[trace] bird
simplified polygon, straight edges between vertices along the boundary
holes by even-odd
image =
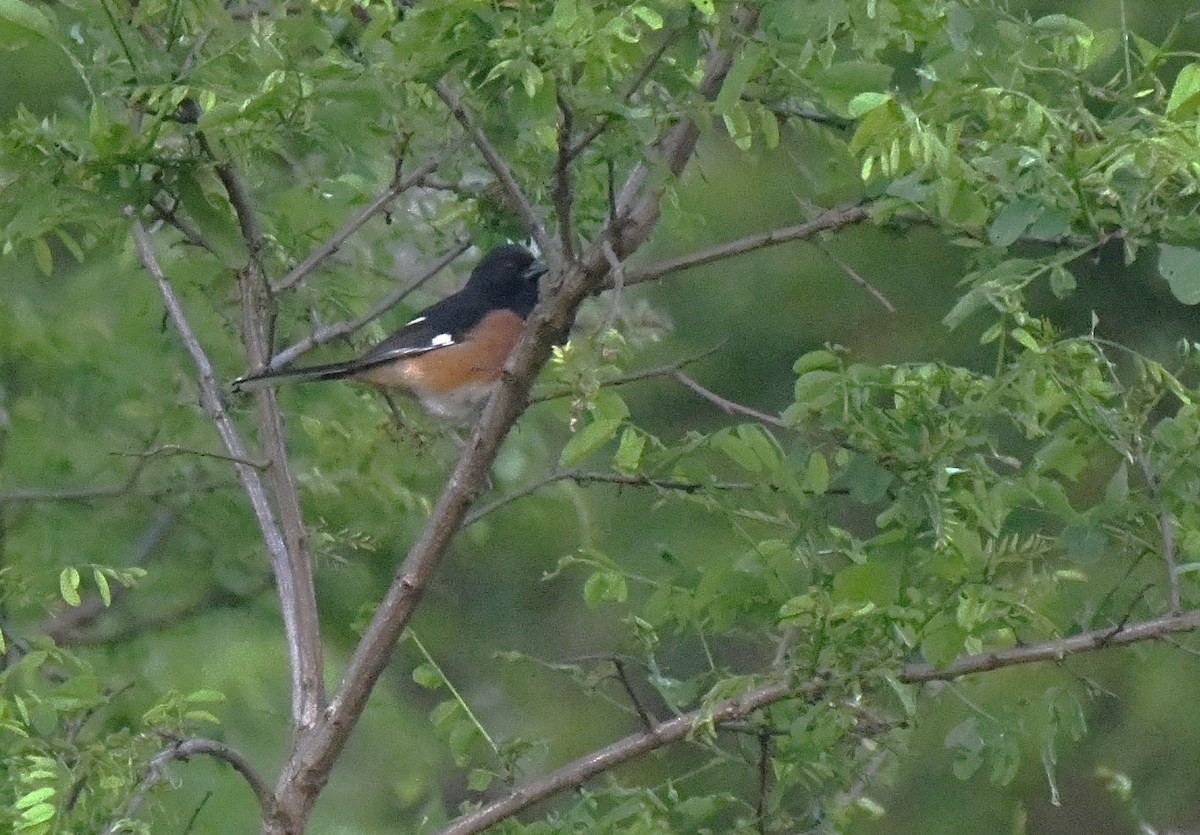
[[[463,288],[423,310],[395,332],[355,358],[331,364],[263,371],[240,377],[232,383],[234,391],[248,391],[286,383],[352,378],[389,391],[397,390],[414,395],[428,413],[454,423],[467,424],[476,418],[500,379],[505,362],[522,333],[526,319],[538,300],[539,280],[548,267],[521,245],[507,244],[492,249],[478,262]]]

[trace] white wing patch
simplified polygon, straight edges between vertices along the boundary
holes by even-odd
[[[436,348],[446,347],[455,344],[455,341],[453,335],[449,333],[442,333],[433,337],[429,343],[431,347]]]
[[[428,317],[422,316],[418,316],[408,322],[407,322],[405,326],[409,326],[417,324],[425,320]]]

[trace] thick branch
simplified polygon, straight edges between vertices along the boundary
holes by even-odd
[[[662,747],[682,740],[707,725],[719,726],[727,722],[739,720],[766,706],[787,698],[810,697],[824,688],[824,681],[813,681],[797,689],[784,680],[759,686],[737,697],[675,717],[648,730],[639,731],[515,789],[505,796],[459,818],[443,829],[438,835],[467,835],[481,831],[539,802],[565,790],[579,787],[592,777]]]
[[[1200,629],[1200,610],[1191,610],[1142,622],[1093,630],[1064,638],[1031,645],[961,656],[945,667],[937,668],[922,662],[916,662],[905,665],[900,674],[900,680],[908,683],[941,680],[951,680],[966,675],[1022,664],[1043,661],[1057,661],[1069,655],[1160,638],[1172,634]]]

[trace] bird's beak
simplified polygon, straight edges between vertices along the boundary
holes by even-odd
[[[522,275],[522,277],[528,280],[535,281],[548,272],[548,268],[544,263],[539,260],[533,261]]]

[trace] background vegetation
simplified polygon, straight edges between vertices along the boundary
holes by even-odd
[[[21,832],[472,832],[494,819],[508,832],[1169,832],[1197,827],[1195,788],[1200,466],[1194,307],[1200,299],[1200,234],[1194,214],[1200,166],[1200,20],[1187,2],[1017,3],[923,0],[783,0],[760,3],[430,3],[0,0],[0,236],[6,256],[0,310],[0,770],[3,825]],[[231,393],[227,381],[263,363],[346,357],[459,285],[478,255],[500,241],[533,237],[554,270],[511,379],[464,448],[412,405],[399,426],[380,397],[353,385],[303,386],[255,398]],[[590,771],[586,755],[609,744],[614,760]]]

